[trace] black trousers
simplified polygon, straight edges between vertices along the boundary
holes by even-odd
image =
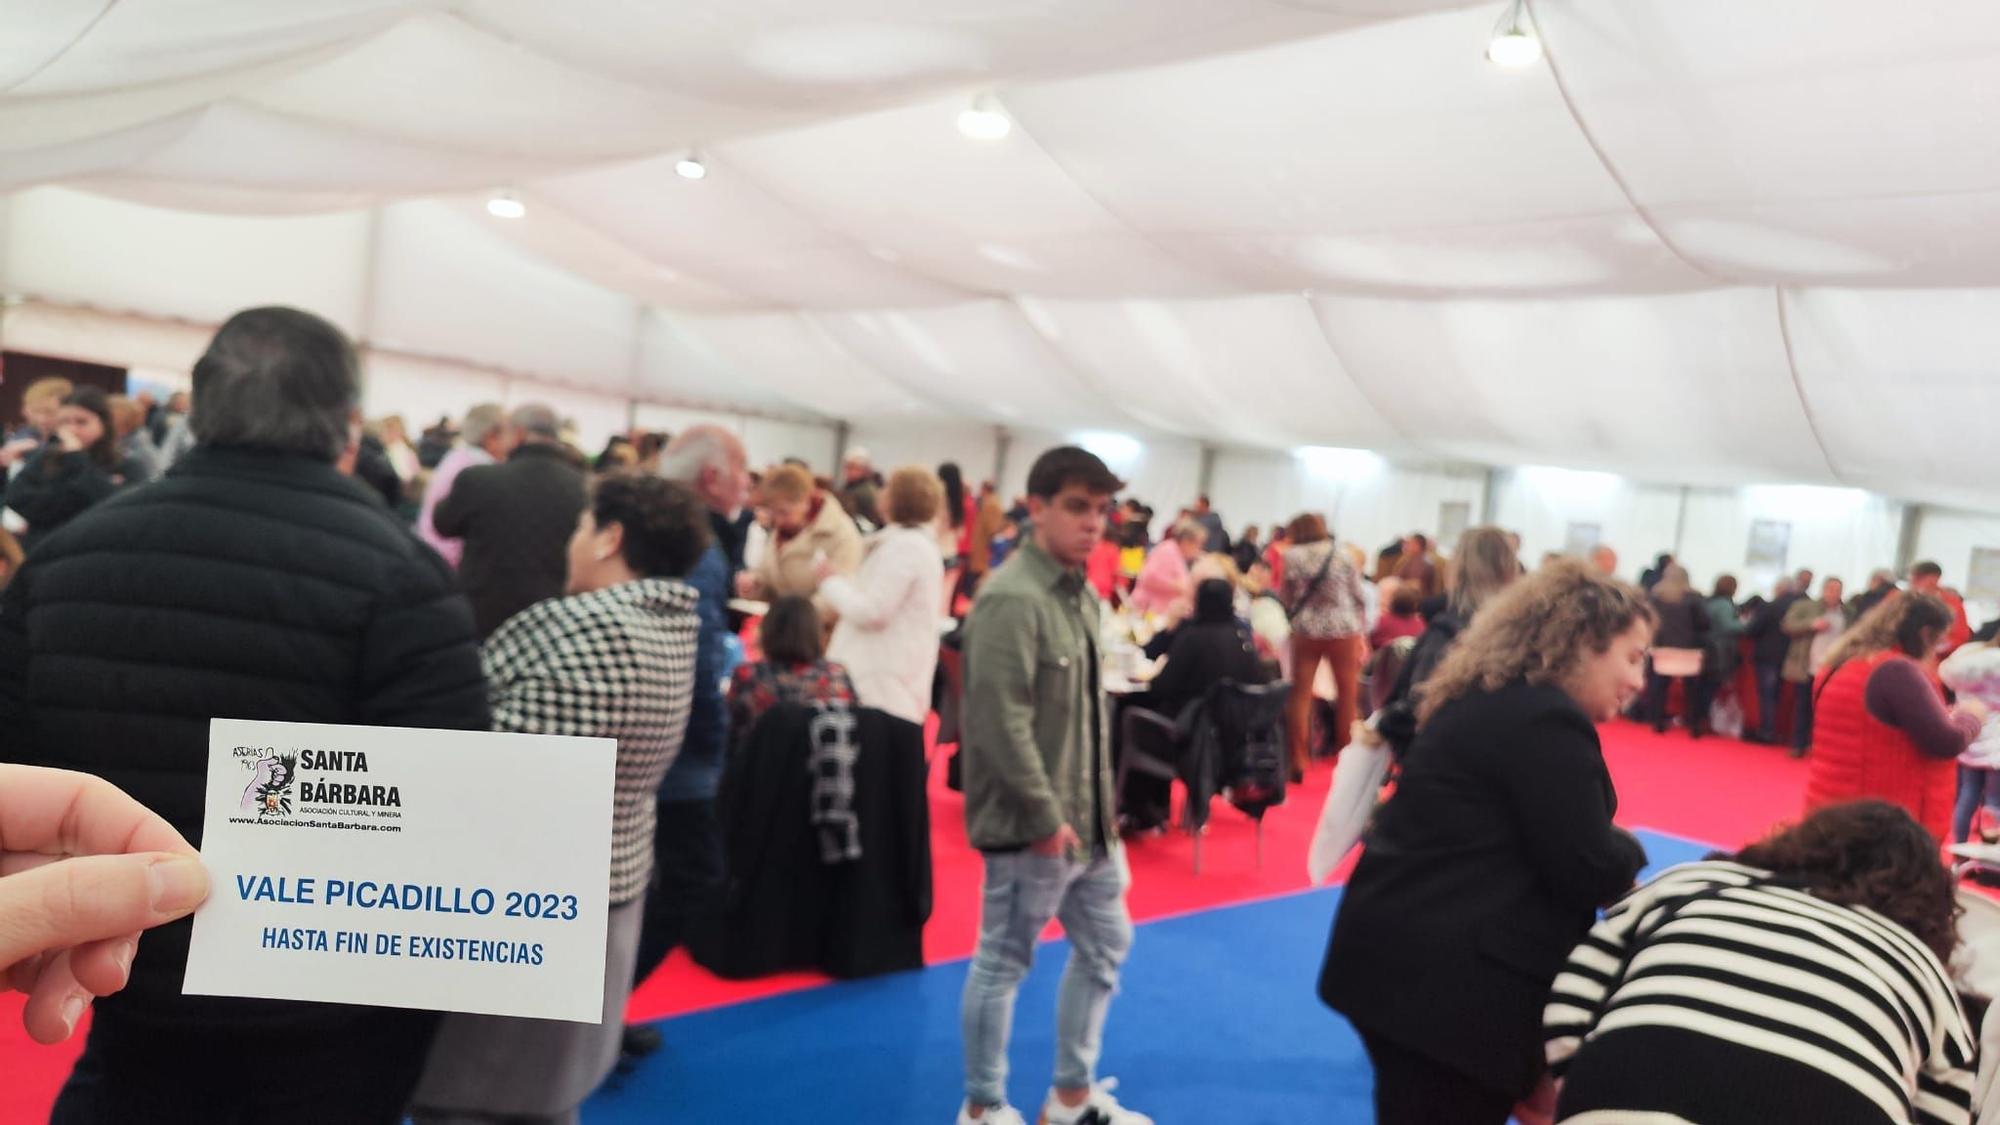
[[[1667,704],[1671,684],[1675,678],[1682,683],[1684,695],[1684,719],[1691,732],[1708,734],[1709,720],[1709,707],[1713,698],[1713,683],[1704,676],[1684,677],[1668,677],[1660,675],[1648,669],[1646,673],[1645,710],[1644,718],[1658,727],[1664,727],[1668,721]]]
[[[715,905],[726,876],[720,825],[712,798],[681,801],[660,800],[657,810],[653,873],[646,900],[633,982],[634,989],[661,965],[673,949],[684,942],[692,922]]]
[[[302,1020],[297,1025],[209,1027],[135,1020],[109,1009],[95,1013],[86,1046],[51,1112],[50,1125],[396,1125],[423,1071],[440,1015],[425,1010],[328,1008],[328,1018]]]
[[[1443,1063],[1365,1032],[1360,1033],[1373,1065],[1375,1077],[1374,1099],[1377,1125],[1505,1125],[1518,1099],[1509,1093],[1490,1089]]]

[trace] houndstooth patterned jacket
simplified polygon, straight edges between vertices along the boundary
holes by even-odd
[[[674,579],[645,578],[584,594],[543,601],[509,619],[491,636],[482,652],[496,731],[611,738],[618,740],[610,889],[613,906],[634,900],[644,893],[651,873],[658,785],[682,745],[690,711],[697,653],[697,593],[693,587]]]

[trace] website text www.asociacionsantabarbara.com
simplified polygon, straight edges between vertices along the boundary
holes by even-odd
[[[261,824],[273,826],[323,828],[400,833],[401,825],[376,823],[365,821],[361,822],[290,819],[262,819],[254,817],[231,817],[228,822],[234,824]]]

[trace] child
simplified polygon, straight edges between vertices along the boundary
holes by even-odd
[[[1953,822],[1953,843],[1963,843],[1969,838],[1974,815],[1982,803],[1992,817],[2000,817],[2000,646],[1971,642],[1955,651],[1939,668],[1940,679],[1957,694],[1971,697],[1990,708],[1979,735],[1960,757],[1960,780]]]

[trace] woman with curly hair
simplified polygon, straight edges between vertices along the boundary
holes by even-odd
[[[1730,857],[1683,865],[1667,871],[1611,908],[1573,953],[1544,1014],[1548,1059],[1562,1079],[1558,1121],[1668,1121],[1725,1125],[1818,1125],[1829,1122],[1970,1122],[1975,1077],[1973,1037],[1946,968],[1957,942],[1952,879],[1938,860],[1938,842],[1903,809],[1877,800],[1828,807]]]
[[[1320,998],[1355,1024],[1374,1064],[1376,1119],[1382,1125],[1500,1125],[1543,1078],[1541,1015],[1551,982],[1601,907],[1628,891],[1646,856],[1635,839],[1611,823],[1617,800],[1594,725],[1614,718],[1641,691],[1654,617],[1644,593],[1570,558],[1520,579],[1483,607],[1418,693],[1416,740],[1405,756],[1397,792],[1381,810],[1336,916],[1319,985]]]
[[[1956,796],[1956,761],[1980,731],[1986,708],[1968,694],[1950,709],[1929,658],[1953,624],[1952,609],[1932,595],[1912,593],[1881,604],[1842,637],[1826,655],[1826,670],[1817,681],[1817,721],[1807,782],[1806,811],[1861,798],[1879,798],[1908,810],[1933,836],[1942,839],[1949,830]]]

